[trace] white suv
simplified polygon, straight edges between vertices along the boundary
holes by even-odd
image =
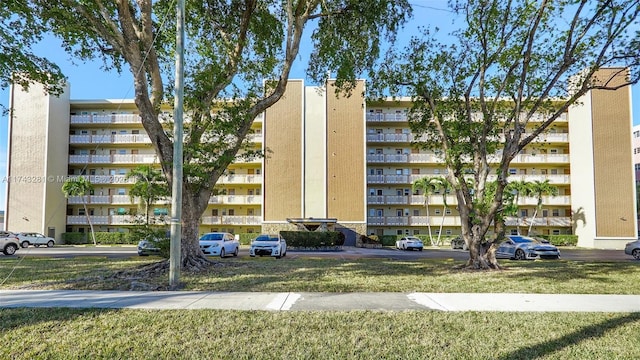
[[[14,255],[17,250],[18,250],[19,246],[19,241],[16,235],[10,232],[0,231],[0,250],[6,255]]]
[[[25,248],[31,245],[38,247],[42,245],[49,247],[53,247],[55,243],[54,239],[50,237],[47,237],[39,233],[30,233],[24,232],[22,233],[18,233],[17,236],[19,238],[21,247]]]

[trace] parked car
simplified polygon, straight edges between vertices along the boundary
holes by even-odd
[[[239,252],[239,241],[232,233],[216,232],[203,234],[199,240],[200,248],[206,256],[208,255],[224,257],[230,254],[237,256]]]
[[[0,231],[0,250],[6,255],[14,255],[17,250],[18,250],[19,246],[19,241],[18,236],[10,232],[4,231]]]
[[[422,251],[423,249],[423,242],[419,238],[412,236],[406,236],[408,237],[403,237],[399,240],[396,241],[396,249],[409,250],[415,250]]]
[[[518,260],[533,259],[560,259],[560,252],[557,247],[549,243],[542,243],[531,237],[516,235],[507,235],[506,240],[502,242],[496,252],[496,258],[505,258]]]
[[[451,248],[453,249],[457,249],[468,250],[468,249],[463,237],[459,236],[451,240]]]
[[[252,241],[250,248],[249,253],[251,257],[268,255],[276,258],[277,259],[286,256],[287,247],[286,240],[278,234],[261,234]]]
[[[639,240],[633,241],[626,244],[625,249],[625,254],[630,255],[632,255],[636,260],[640,260],[640,238]]]
[[[158,243],[159,239],[151,238],[149,239],[144,239],[138,242],[137,248],[138,256],[160,255],[160,247]]]
[[[20,241],[20,245],[22,248],[26,248],[30,245],[37,247],[43,245],[49,247],[53,247],[55,244],[55,239],[50,237],[45,236],[39,233],[24,232],[16,234]]]

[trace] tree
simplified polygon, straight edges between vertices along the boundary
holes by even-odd
[[[166,181],[162,173],[151,165],[140,165],[133,169],[132,169],[126,174],[125,179],[136,179],[135,183],[131,188],[129,192],[132,202],[137,198],[140,200],[140,204],[144,211],[145,217],[145,225],[149,226],[149,207],[158,200],[162,198],[170,195],[170,191],[166,185]]]
[[[189,120],[185,122],[184,139],[173,139],[162,124],[160,106],[172,98],[173,58],[175,43],[175,9],[171,0],[60,1],[30,0],[33,11],[63,42],[67,49],[79,59],[102,58],[107,68],[119,70],[127,66],[133,75],[135,103],[140,113],[142,124],[150,138],[170,188],[173,182],[173,145],[175,140],[184,141],[181,266],[194,270],[207,267],[210,263],[200,250],[198,240],[200,217],[206,209],[214,185],[230,163],[239,158],[249,158],[262,155],[245,138],[255,117],[279,100],[284,93],[292,66],[298,55],[305,30],[312,28],[310,36],[313,48],[307,76],[323,84],[328,70],[335,71],[337,88],[348,92],[353,89],[356,76],[375,65],[383,38],[392,41],[397,30],[411,13],[407,0],[335,0],[267,1],[245,0],[211,1],[186,1],[186,25],[187,42],[185,68],[184,111]]]
[[[436,191],[439,185],[439,181],[437,177],[423,177],[413,182],[412,186],[412,190],[417,191],[421,191],[423,195],[424,201],[424,205],[426,209],[426,215],[429,238],[429,241],[432,242],[432,236],[429,204],[431,195]]]
[[[436,177],[437,185],[437,190],[442,191],[443,204],[443,208],[442,213],[441,222],[436,243],[436,245],[440,246],[440,240],[443,228],[446,212],[448,208],[447,198],[451,190],[451,186],[447,179],[443,177]]]
[[[520,214],[519,210],[520,200],[521,197],[526,197],[530,196],[532,191],[531,185],[532,184],[524,180],[516,180],[508,183],[504,191],[510,192],[514,195],[513,200],[513,210],[515,210],[516,224],[517,233],[520,234]]]
[[[35,81],[44,85],[46,90],[51,93],[59,93],[62,89],[61,84],[64,77],[59,67],[45,58],[32,53],[31,45],[39,41],[46,30],[42,23],[33,13],[29,7],[27,1],[14,0],[0,2],[0,88],[4,88],[10,83],[16,84],[26,88],[30,83]]]
[[[88,223],[90,227],[91,234],[94,246],[97,245],[94,229],[91,221],[91,217],[87,207],[86,200],[85,196],[89,195],[93,190],[93,186],[87,178],[82,176],[71,178],[66,179],[62,187],[62,191],[66,198],[73,196],[78,196],[81,200],[85,211],[85,215]]]
[[[559,191],[557,187],[551,185],[548,179],[543,180],[545,181],[536,180],[530,183],[530,195],[534,196],[537,200],[537,204],[533,215],[530,222],[528,233],[531,234],[532,228],[536,217],[538,212],[542,207],[542,200],[544,196],[557,196]]]
[[[391,49],[385,60],[386,66],[372,83],[379,88],[377,97],[387,93],[411,97],[415,100],[410,111],[412,132],[427,139],[419,144],[421,148],[441,151],[448,178],[455,191],[463,235],[469,245],[469,258],[464,267],[475,269],[499,269],[495,252],[504,235],[504,198],[510,163],[522,150],[590,90],[614,90],[638,82],[639,73],[628,71],[640,62],[640,34],[636,29],[640,7],[639,0],[575,1],[532,1],[467,0],[451,2],[452,9],[466,25],[440,42],[429,28],[413,38],[404,49]],[[490,174],[497,178],[496,188],[489,198],[488,186]],[[470,188],[463,179],[472,175],[474,187]],[[492,226],[496,236],[487,236]]]

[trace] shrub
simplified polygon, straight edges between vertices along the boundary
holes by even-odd
[[[345,237],[341,232],[333,231],[314,232],[304,231],[281,231],[280,235],[287,240],[287,246],[292,248],[315,249],[337,248],[344,245]]]
[[[61,233],[62,240],[64,244],[74,245],[87,244],[89,243],[90,234],[78,232],[70,232],[66,233]]]
[[[570,235],[564,234],[566,235],[549,235],[545,236],[550,243],[556,246],[576,246],[578,241],[578,236],[576,235]]]

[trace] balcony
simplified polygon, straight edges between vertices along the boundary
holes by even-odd
[[[223,176],[218,179],[217,184],[262,184],[262,175],[246,174],[234,174],[230,175]]]
[[[136,225],[140,224],[142,217],[138,216],[138,217],[130,215],[111,215],[95,216],[90,216],[92,225],[121,225],[123,226]],[[88,225],[87,218],[85,215],[67,215],[67,225]],[[159,217],[154,217],[149,221],[155,224],[167,224],[169,219],[167,216],[161,216]]]
[[[210,204],[225,205],[258,205],[262,204],[262,197],[254,195],[220,195],[218,196],[211,196],[208,203]]]
[[[85,204],[106,205],[128,205],[137,204],[137,201],[132,201],[130,195],[89,195],[85,196],[70,196],[67,200],[68,204],[73,205],[83,204],[83,198]],[[156,201],[155,204],[168,204],[171,202],[169,198]]]
[[[261,216],[230,216],[224,215],[222,216],[206,216],[201,218],[201,223],[204,225],[253,225],[257,226],[261,225]]]
[[[407,154],[367,154],[367,163],[407,163],[409,155]]]
[[[508,226],[517,226],[519,221],[519,226],[529,226],[533,220],[533,226],[538,226],[561,227],[571,227],[571,217],[556,217],[538,217],[532,220],[532,217],[521,218],[519,219],[515,217],[507,217],[505,220],[505,224]]]
[[[371,133],[366,135],[366,142],[381,142],[398,143],[402,142],[406,143],[411,141],[414,137],[410,134],[394,134],[396,133],[380,134],[376,133],[372,134]]]
[[[372,184],[408,184],[409,175],[367,175],[367,183]]]
[[[105,134],[103,135],[70,135],[69,142],[71,144],[151,144],[150,138],[145,134],[111,134],[107,135]]]
[[[369,122],[408,122],[406,113],[368,113],[366,116],[366,121]]]
[[[105,115],[71,115],[70,122],[72,125],[75,124],[141,124],[141,117],[137,114],[109,114]]]
[[[69,155],[69,164],[151,164],[157,162],[157,156],[154,154],[111,154],[109,155]]]
[[[537,155],[529,154],[520,154],[515,156],[512,162],[514,164],[531,163],[554,164],[569,164],[570,159],[568,154],[535,154]]]
[[[540,181],[542,182],[548,179],[550,184],[570,184],[570,175],[560,174],[512,174],[514,175],[509,175],[508,180],[511,181],[528,181],[526,182]],[[488,181],[495,181],[498,177],[495,175],[488,175]]]
[[[89,181],[94,184],[133,184],[136,182],[135,178],[126,179],[126,175],[81,175],[83,176],[77,175],[79,176],[69,176],[72,177],[83,177]]]

